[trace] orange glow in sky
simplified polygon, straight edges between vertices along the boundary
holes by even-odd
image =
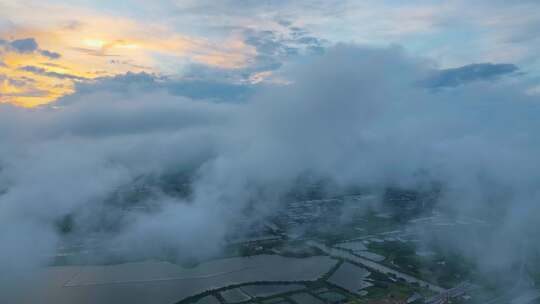
[[[207,39],[180,34],[165,27],[116,16],[110,16],[79,8],[64,6],[39,10],[39,6],[34,10],[25,9],[22,13],[17,12],[18,2],[10,2],[6,4],[0,3],[0,19],[3,13],[13,19],[13,15],[21,19],[20,25],[3,31],[0,27],[0,39],[7,42],[19,39],[34,38],[40,49],[60,54],[60,58],[54,59],[44,56],[38,51],[30,53],[20,53],[0,45],[0,101],[27,107],[31,107],[51,102],[62,96],[73,92],[76,82],[89,81],[96,78],[132,72],[163,73],[160,62],[160,57],[177,61],[179,71],[182,64],[193,62],[228,69],[244,67],[255,54],[254,50],[233,37],[224,41],[211,41]],[[77,23],[70,20],[70,16],[77,16]]]

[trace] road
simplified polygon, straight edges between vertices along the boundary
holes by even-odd
[[[360,257],[352,254],[346,251],[335,248],[329,247],[323,244],[313,240],[307,241],[308,245],[319,249],[329,255],[333,257],[341,258],[347,260],[351,261],[355,263],[360,264],[368,268],[385,274],[389,274],[393,275],[398,278],[402,279],[409,283],[416,283],[433,291],[437,293],[442,293],[446,291],[446,289],[436,285],[420,279],[416,278],[412,276],[398,271],[365,258]]]

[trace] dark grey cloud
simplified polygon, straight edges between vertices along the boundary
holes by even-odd
[[[49,71],[43,68],[35,66],[22,66],[24,67],[19,67],[18,70],[32,73],[38,75],[46,76],[61,79],[83,80],[86,80],[87,78],[75,75],[64,73],[60,73],[52,71]]]
[[[242,102],[247,100],[253,93],[256,87],[249,84],[243,84],[234,82],[237,78],[231,79],[223,78],[221,79],[217,76],[221,70],[201,66],[194,67],[190,70],[183,79],[176,79],[150,74],[144,72],[138,73],[128,73],[111,77],[105,77],[89,82],[83,82],[76,84],[76,90],[78,95],[87,95],[92,94],[97,91],[103,91],[134,95],[134,96],[146,92],[164,91],[173,96],[182,96],[191,98],[197,100],[210,100],[222,102]],[[61,103],[69,102],[72,98],[70,96],[60,99]],[[223,74],[231,71],[223,70]],[[214,79],[209,77],[213,75]]]
[[[21,39],[18,39],[10,41],[0,39],[0,46],[7,47],[7,50],[23,54],[36,53],[53,60],[61,57],[61,54],[48,50],[40,49],[37,41],[33,38],[25,38]]]
[[[40,50],[39,52],[41,55],[46,57],[50,59],[58,59],[62,56],[59,53],[46,50]]]
[[[27,82],[24,78],[13,79],[11,78],[6,78],[8,81],[10,85],[17,87],[22,87],[28,84],[28,80]]]
[[[46,66],[58,68],[67,69],[66,67],[57,63],[49,62],[40,62],[40,65],[44,65]]]
[[[144,90],[154,91],[157,89],[161,89],[162,84],[161,80],[164,79],[157,76],[143,72],[137,73],[128,72],[127,74],[99,78],[94,81],[90,82],[76,84],[76,90],[78,94],[91,94],[97,91],[104,91],[125,93],[129,93],[134,88],[141,91]]]
[[[20,53],[30,53],[34,52],[39,49],[38,48],[38,44],[34,38],[24,38],[26,39],[22,39],[14,40],[10,42],[10,46],[16,51]]]
[[[453,87],[481,80],[492,80],[504,75],[512,74],[518,71],[518,67],[513,64],[504,64],[482,63],[477,64],[471,64],[456,68],[446,69],[438,71],[432,76],[422,82],[424,86],[432,88]]]

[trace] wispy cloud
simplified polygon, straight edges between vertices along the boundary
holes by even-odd
[[[472,82],[484,80],[483,81],[493,80],[505,75],[511,74],[518,71],[518,67],[513,64],[503,64],[481,63],[479,64],[471,64],[456,68],[444,69],[436,72],[430,77],[422,82],[422,85],[432,88],[450,87],[454,87]]]
[[[62,79],[81,80],[86,80],[87,78],[75,75],[64,73],[60,73],[52,71],[47,70],[47,69],[34,66],[22,66],[24,67],[19,67],[18,70],[23,71],[29,72],[35,74],[51,77]]]

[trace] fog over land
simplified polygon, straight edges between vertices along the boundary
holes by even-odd
[[[29,109],[0,104],[0,273],[8,273],[15,277],[47,264],[62,237],[57,223],[70,215],[74,224],[71,238],[97,237],[124,256],[153,256],[170,249],[178,256],[211,256],[219,252],[227,231],[239,220],[255,220],[272,213],[276,204],[303,176],[331,182],[337,192],[350,186],[377,189],[393,186],[417,189],[441,185],[439,207],[464,216],[475,216],[490,222],[491,228],[458,238],[450,236],[442,241],[449,250],[459,252],[472,259],[487,273],[513,267],[525,260],[535,260],[540,252],[540,242],[536,235],[540,213],[540,136],[540,97],[526,93],[528,85],[521,77],[518,68],[510,64],[479,64],[451,70],[439,70],[436,62],[409,55],[399,47],[375,48],[351,45],[338,45],[328,49],[321,55],[314,55],[284,67],[280,72],[289,83],[254,86],[247,95],[232,101],[178,96],[167,87],[167,79],[158,79],[151,83],[104,78],[47,106]],[[152,192],[141,199],[145,210],[120,208],[119,190],[139,184],[149,184]],[[162,180],[173,176],[173,184],[190,183],[189,195],[174,195],[162,186]]]

